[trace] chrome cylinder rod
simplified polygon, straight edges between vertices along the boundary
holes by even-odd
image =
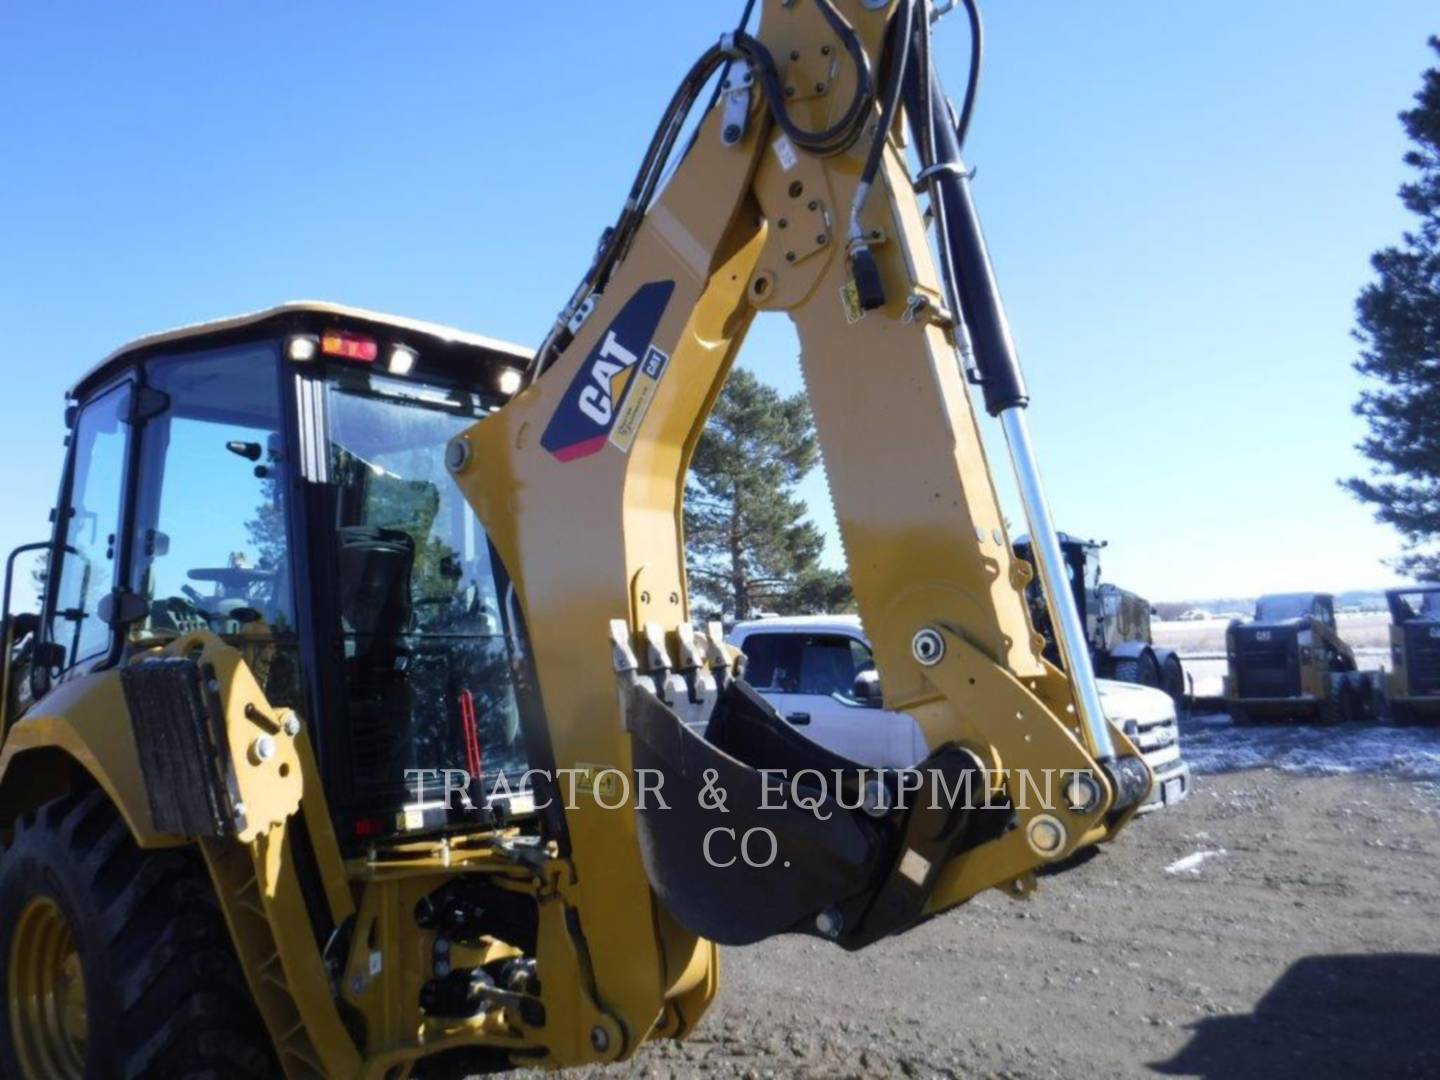
[[[1076,707],[1095,754],[1101,762],[1112,761],[1116,754],[1099,693],[1083,624],[1065,568],[1064,557],[1040,478],[1023,405],[1001,411],[1001,420],[1030,533],[1031,548],[1047,600],[1057,645],[1073,688]]]

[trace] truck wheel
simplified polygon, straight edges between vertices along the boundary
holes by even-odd
[[[0,1074],[22,1080],[64,1080],[103,1076],[268,1077],[279,1073],[270,1040],[255,1009],[202,861],[189,848],[142,852],[103,793],[97,791],[54,800],[17,822],[14,842],[0,861],[0,985],[6,989],[6,1008],[0,1012]]]
[[[1114,678],[1118,681],[1153,687],[1159,687],[1161,677],[1159,667],[1153,654],[1147,651],[1142,653],[1138,657],[1118,659],[1114,664]]]
[[[1167,655],[1160,669],[1160,688],[1171,697],[1176,706],[1177,710],[1183,705],[1185,696],[1185,683],[1183,669],[1180,658],[1172,653]]]

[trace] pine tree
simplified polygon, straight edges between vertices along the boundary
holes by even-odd
[[[1401,244],[1377,252],[1371,259],[1379,280],[1364,288],[1357,302],[1357,337],[1364,347],[1355,369],[1379,381],[1380,387],[1363,391],[1355,411],[1369,422],[1369,432],[1358,448],[1376,464],[1371,477],[1347,479],[1344,484],[1359,500],[1374,505],[1377,520],[1395,527],[1406,541],[1406,552],[1396,567],[1424,581],[1440,580],[1440,554],[1432,547],[1440,534],[1440,67],[1425,71],[1415,107],[1399,116],[1415,147],[1403,159],[1419,174],[1399,190],[1403,205],[1419,219],[1417,228],[1404,234]],[[1440,37],[1431,37],[1428,44],[1440,55]]]
[[[807,507],[793,492],[819,459],[811,409],[803,394],[785,397],[741,368],[731,374],[697,446],[687,484],[685,514],[690,588],[701,602],[740,621],[764,609],[784,614],[841,610],[852,602],[847,575],[819,566],[824,540],[818,528],[806,519]]]

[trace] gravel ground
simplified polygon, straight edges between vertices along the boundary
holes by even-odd
[[[1064,874],[1047,876],[1035,898],[1017,903],[992,892],[903,936],[854,955],[799,936],[722,952],[721,996],[688,1042],[647,1045],[627,1067],[585,1071],[585,1075],[804,1077],[874,1076],[1091,1077],[1162,1075],[1220,1077],[1440,1076],[1440,796],[1435,785],[1373,775],[1309,776],[1255,769],[1201,777],[1190,800],[1139,822],[1101,854]],[[1191,870],[1175,870],[1171,864],[1200,852],[1214,852]]]

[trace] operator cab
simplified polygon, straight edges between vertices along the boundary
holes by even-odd
[[[112,355],[74,387],[69,454],[55,521],[33,696],[201,629],[240,649],[273,705],[294,709],[312,734],[341,843],[350,849],[394,833],[470,828],[524,807],[521,779],[529,767],[520,718],[529,658],[505,569],[445,465],[448,441],[500,408],[518,388],[530,355],[523,349],[441,327],[332,305],[297,304],[143,339]],[[466,773],[480,781],[466,789],[473,810],[456,795]],[[484,793],[498,789],[514,797],[488,806]]]

